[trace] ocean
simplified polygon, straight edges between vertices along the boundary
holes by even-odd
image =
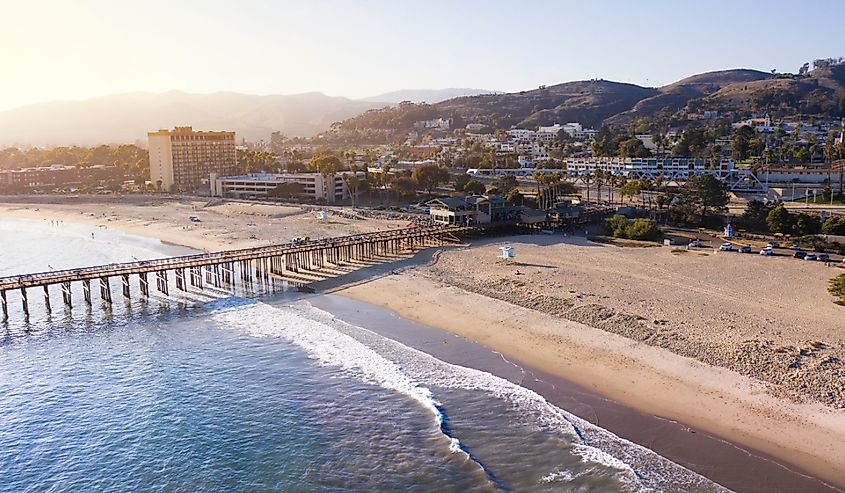
[[[0,329],[0,492],[251,491],[434,491],[438,492],[537,491],[593,492],[684,491],[728,491],[717,484],[641,446],[629,442],[554,405],[535,392],[487,372],[449,363],[367,328],[366,323],[350,324],[282,285],[270,290],[258,287],[229,294],[208,289],[202,293],[156,295],[145,301],[135,292],[127,303],[113,284],[114,304],[107,307],[96,295],[93,308],[77,302],[71,311],[63,307],[56,287],[51,314],[44,311],[41,291],[29,293],[32,316],[25,322],[17,293],[9,293],[10,318]],[[3,218],[0,222],[0,276],[190,253],[187,249],[94,226]]]

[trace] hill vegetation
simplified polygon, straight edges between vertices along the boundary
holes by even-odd
[[[634,84],[597,80],[571,82],[508,94],[488,94],[455,98],[434,104],[404,104],[394,107],[371,110],[333,126],[334,132],[366,136],[405,133],[413,127],[414,122],[436,118],[453,118],[453,128],[461,128],[468,123],[480,123],[492,128],[530,128],[557,123],[578,122],[585,126],[598,128],[603,125],[629,126],[646,133],[677,126],[683,127],[691,122],[717,118],[735,121],[757,114],[769,113],[773,118],[796,117],[833,119],[845,117],[845,63],[839,58],[814,60],[812,71],[809,63],[799,68],[798,73],[777,73],[746,69],[723,70],[694,75],[659,88],[642,87]]]

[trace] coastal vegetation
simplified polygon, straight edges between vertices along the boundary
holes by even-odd
[[[684,226],[695,227],[704,226],[715,227],[721,225],[723,216],[726,211],[729,198],[725,184],[709,174],[690,177],[672,198],[669,208],[669,216],[677,224]]]
[[[630,220],[621,215],[615,215],[603,221],[606,234],[618,238],[637,240],[653,241],[658,239],[661,233],[660,229],[655,220],[643,218],[639,218]]]
[[[835,296],[839,298],[835,303],[845,306],[845,274],[842,274],[830,280],[829,291]]]
[[[43,148],[34,147],[27,149],[22,149],[15,147],[0,149],[0,170],[9,170],[55,166],[74,166],[82,169],[94,166],[115,166],[124,170],[126,175],[132,176],[139,180],[149,180],[149,162],[148,151],[134,144],[123,144],[121,145],[102,145],[91,147],[76,146]]]

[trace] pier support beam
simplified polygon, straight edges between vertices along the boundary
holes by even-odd
[[[158,291],[166,295],[169,295],[168,288],[168,284],[167,271],[156,271],[156,282]]]
[[[83,285],[83,296],[86,303],[90,306],[92,303],[91,293],[90,280],[84,280],[82,281]]]
[[[122,292],[124,297],[128,300],[130,299],[130,292],[129,275],[125,274],[121,276],[122,286]]]
[[[8,318],[8,309],[6,291],[4,290],[0,290],[0,305],[2,305],[2,312],[3,320],[7,320]]]
[[[185,274],[184,269],[178,268],[174,270],[175,274],[176,288],[182,291],[187,291],[186,287],[185,278]]]
[[[149,297],[149,283],[147,273],[139,273],[139,285],[141,294],[145,297]]]
[[[200,289],[201,291],[203,288],[202,267],[191,267],[189,272],[190,278],[189,276],[189,281],[191,285]]]
[[[72,307],[71,283],[68,281],[61,284],[63,303],[68,307]]]
[[[99,279],[100,283],[100,295],[102,300],[110,304],[112,303],[111,291],[110,290],[109,277],[103,277]]]
[[[22,304],[23,309],[25,317],[27,318],[29,317],[28,298],[26,288],[21,288]]]
[[[51,306],[49,294],[49,285],[45,285],[43,286],[44,296],[44,300],[46,309],[49,314],[51,311]]]

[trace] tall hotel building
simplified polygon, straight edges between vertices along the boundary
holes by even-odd
[[[172,130],[161,130],[148,133],[150,172],[152,184],[161,185],[161,189],[167,191],[193,191],[207,184],[211,173],[225,176],[238,173],[234,132],[216,131],[195,131],[190,127],[176,127]]]

